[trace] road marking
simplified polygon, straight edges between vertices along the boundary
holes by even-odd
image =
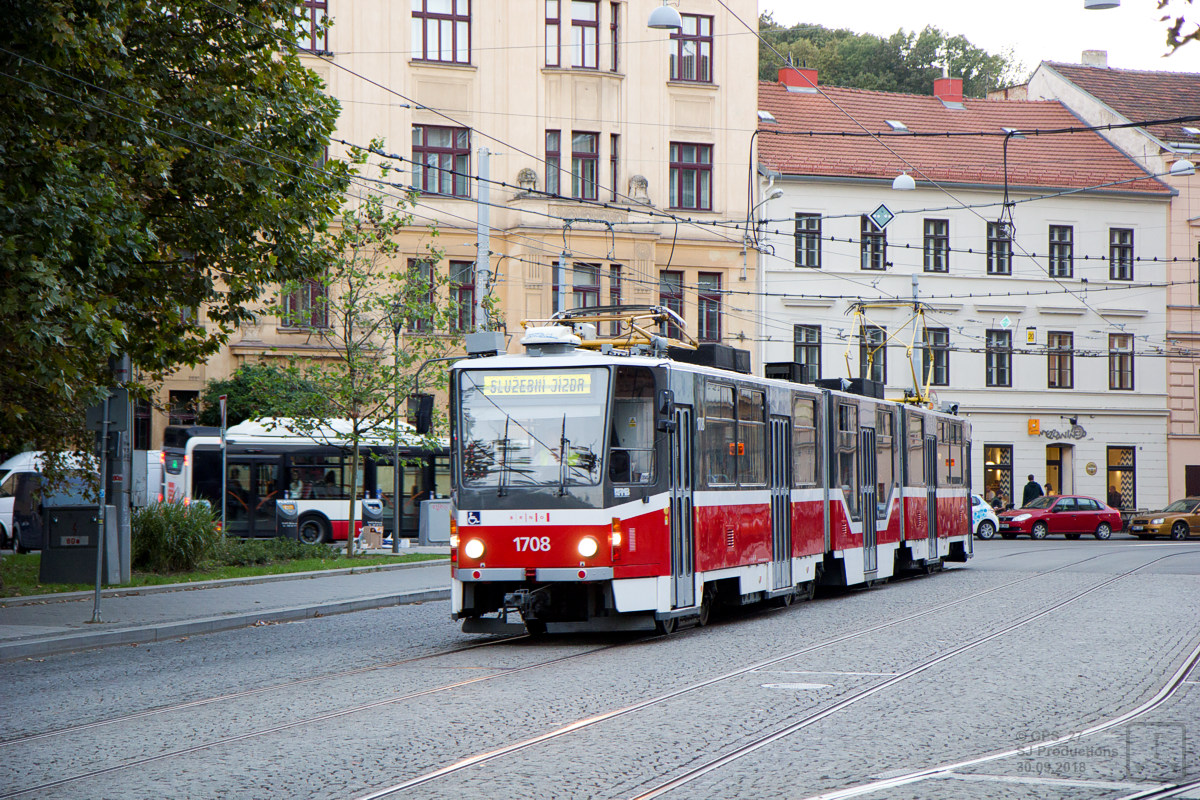
[[[947,773],[936,777],[943,779],[951,779],[972,782],[996,782],[1018,784],[1029,784],[1119,790],[1156,790],[1167,788],[1170,784],[1155,784],[1093,780],[1080,780],[1044,777],[1005,776],[982,774]]]
[[[894,672],[855,672],[833,671],[808,671],[786,670],[756,670],[759,672],[766,672],[778,674],[817,675],[833,675],[856,676],[885,677],[889,677],[898,674]]]
[[[770,683],[766,684],[762,684],[762,688],[771,689],[815,690],[829,688],[829,684],[801,683]]]

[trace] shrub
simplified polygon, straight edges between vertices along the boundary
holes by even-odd
[[[134,568],[155,572],[173,572],[194,570],[218,545],[223,537],[217,528],[217,523],[211,507],[204,503],[183,504],[179,503],[155,503],[137,511],[132,517],[132,564]]]
[[[339,555],[323,544],[304,544],[292,539],[283,538],[267,539],[242,539],[235,537],[226,537],[212,553],[211,560],[222,566],[246,566],[292,560],[311,559],[328,559],[335,558]]]

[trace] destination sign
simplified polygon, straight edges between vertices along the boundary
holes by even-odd
[[[587,394],[591,392],[591,374],[586,372],[578,373],[556,373],[540,374],[516,373],[509,375],[493,375],[484,377],[483,394],[489,396],[514,395],[562,395]]]

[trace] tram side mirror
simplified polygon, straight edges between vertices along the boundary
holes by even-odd
[[[670,390],[662,390],[659,392],[658,411],[659,417],[657,423],[657,429],[662,432],[673,432],[675,429],[675,406],[673,392]]]
[[[432,429],[432,417],[434,397],[429,394],[413,394],[408,397],[408,406],[407,421],[414,427],[417,434],[426,434]]]

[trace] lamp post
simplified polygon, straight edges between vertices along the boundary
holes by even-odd
[[[402,323],[401,304],[398,299],[392,306],[392,328],[394,336],[393,367],[394,412],[393,467],[393,521],[392,552],[398,554],[402,519],[401,496],[401,479],[399,459],[399,418],[400,414],[398,368],[399,340]]]

